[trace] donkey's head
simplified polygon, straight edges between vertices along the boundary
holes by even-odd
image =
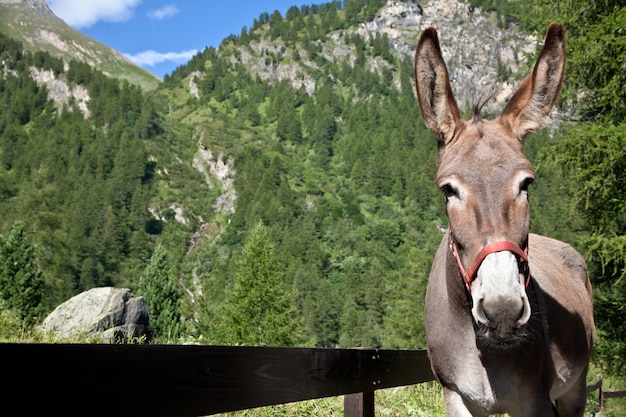
[[[477,114],[470,122],[462,119],[450,86],[447,69],[443,59],[436,30],[431,27],[422,32],[416,51],[415,72],[417,95],[422,114],[427,126],[438,138],[440,161],[436,182],[446,197],[446,208],[450,229],[449,235],[451,252],[456,258],[459,270],[472,297],[472,315],[480,330],[481,339],[494,345],[507,345],[519,339],[531,314],[529,301],[525,290],[529,277],[527,262],[529,223],[529,207],[527,191],[535,176],[533,168],[523,154],[523,142],[526,135],[542,127],[560,93],[565,65],[565,43],[563,26],[553,23],[548,30],[542,51],[532,71],[514,94],[500,116],[494,120],[483,120]]]

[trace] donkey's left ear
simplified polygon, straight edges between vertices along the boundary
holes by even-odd
[[[504,127],[509,129],[521,141],[526,135],[543,127],[550,112],[557,100],[561,91],[565,67],[565,38],[564,29],[561,24],[552,23],[548,29],[542,50],[531,74],[527,76],[504,109],[498,120]]]

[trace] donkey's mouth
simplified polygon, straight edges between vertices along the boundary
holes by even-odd
[[[505,350],[517,347],[525,342],[528,338],[528,334],[526,330],[526,325],[519,327],[509,327],[500,325],[496,327],[489,326],[478,322],[476,325],[476,339],[478,347],[487,347]]]

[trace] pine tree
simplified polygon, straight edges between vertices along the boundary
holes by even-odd
[[[291,103],[285,101],[278,113],[276,133],[281,140],[295,142],[300,142],[302,137],[301,121],[298,113]]]
[[[161,244],[158,244],[143,275],[140,280],[139,285],[138,294],[144,297],[148,306],[150,315],[150,324],[152,328],[154,337],[162,339],[164,341],[177,340],[182,333],[181,314],[181,302],[182,294],[180,289],[175,280],[170,263],[167,258],[167,253]]]
[[[251,231],[239,261],[233,289],[226,309],[231,339],[226,342],[247,345],[295,346],[299,341],[302,325],[301,321],[297,316],[293,303],[294,297],[291,291],[286,289],[274,255],[274,245],[269,241],[268,230],[260,221]]]
[[[0,295],[5,302],[7,308],[16,312],[29,324],[41,313],[41,302],[44,290],[44,282],[37,265],[34,251],[24,230],[24,223],[16,220],[7,239],[0,235]]]

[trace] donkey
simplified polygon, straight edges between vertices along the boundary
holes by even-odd
[[[444,196],[449,226],[436,253],[428,283],[425,305],[425,327],[428,351],[433,373],[442,385],[447,414],[454,417],[485,416],[496,413],[506,413],[513,417],[583,416],[586,399],[586,377],[594,336],[594,325],[591,288],[584,259],[569,245],[553,239],[529,233],[528,187],[535,179],[535,171],[522,153],[524,137],[543,126],[560,93],[565,68],[565,37],[562,25],[554,23],[548,29],[543,48],[533,69],[495,120],[482,120],[478,108],[471,121],[462,119],[451,89],[436,30],[428,27],[421,35],[415,54],[415,76],[418,101],[425,124],[437,137],[439,148],[439,166],[436,181]]]

